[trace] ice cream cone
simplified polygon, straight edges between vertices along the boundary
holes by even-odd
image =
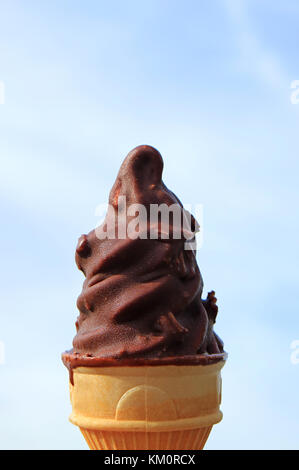
[[[208,365],[182,365],[103,367],[78,367],[73,370],[73,385],[69,384],[73,411],[69,420],[74,424],[79,426],[90,448],[96,450],[195,450],[203,448],[213,425],[223,419],[219,407],[221,400],[221,371],[224,361]]]

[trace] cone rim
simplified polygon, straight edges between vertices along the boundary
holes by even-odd
[[[144,432],[160,432],[171,431],[190,430],[214,425],[222,420],[223,415],[221,410],[217,409],[212,413],[196,417],[179,419],[171,421],[159,421],[155,422],[151,421],[133,421],[109,419],[94,418],[79,416],[74,412],[72,412],[68,420],[73,424],[86,429],[108,431]]]

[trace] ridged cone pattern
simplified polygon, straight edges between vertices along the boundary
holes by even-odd
[[[129,432],[92,430],[81,428],[80,429],[88,445],[91,450],[199,450],[203,449],[212,428],[211,426],[190,430],[159,432]]]

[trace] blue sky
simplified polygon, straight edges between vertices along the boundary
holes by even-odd
[[[298,448],[298,402],[299,366],[290,363],[291,342],[299,338],[298,305],[298,143],[299,105],[291,105],[291,82],[299,79],[298,54],[298,32],[299,6],[297,1],[240,0],[166,1],[18,1],[0,2],[0,81],[5,82],[5,104],[0,105],[0,157],[1,261],[1,317],[0,339],[5,345],[5,363],[0,366],[0,448],[67,449],[87,448],[79,431],[67,421],[70,409],[66,371],[60,362],[60,352],[69,348],[75,332],[76,300],[82,285],[82,277],[74,262],[74,251],[78,237],[96,226],[95,207],[106,201],[122,159],[135,145],[147,143],[158,148],[164,157],[164,182],[187,204],[202,203],[204,208],[204,243],[197,257],[207,289],[216,289],[219,307],[216,331],[224,340],[229,360],[223,371],[223,422],[214,428],[207,445],[208,449]]]

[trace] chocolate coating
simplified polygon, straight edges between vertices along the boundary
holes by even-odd
[[[200,362],[200,357],[204,358],[202,363],[224,359],[223,344],[213,330],[213,326],[218,310],[214,291],[210,292],[206,300],[201,300],[203,285],[202,277],[196,262],[194,251],[184,249],[186,236],[177,239],[176,234],[182,233],[182,227],[177,225],[174,220],[170,219],[170,239],[163,238],[164,228],[160,221],[156,228],[157,238],[152,240],[148,238],[151,227],[148,217],[144,224],[139,228],[144,237],[132,238],[99,239],[97,229],[80,237],[76,251],[76,263],[85,276],[82,292],[76,302],[80,313],[76,323],[77,333],[73,341],[73,350],[64,354],[64,362],[68,365],[90,364],[95,365],[106,364],[110,365],[117,361],[128,363],[143,364],[148,361],[154,364]],[[183,210],[181,202],[164,184],[162,180],[163,160],[159,152],[151,146],[139,146],[129,153],[122,165],[110,194],[109,201],[118,216],[112,220],[112,213],[108,211],[101,228],[109,231],[111,226],[119,234],[124,211],[122,195],[126,198],[127,207],[132,204],[143,204],[147,209],[152,204],[176,204]],[[190,233],[197,227],[196,220],[191,218]],[[126,227],[133,219],[132,215],[126,222]],[[212,361],[207,361],[207,354]]]

